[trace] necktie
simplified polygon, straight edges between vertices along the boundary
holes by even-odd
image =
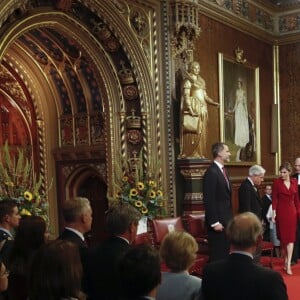
[[[229,181],[227,176],[226,171],[224,167],[222,167],[222,172],[227,183],[227,184],[229,188]]]

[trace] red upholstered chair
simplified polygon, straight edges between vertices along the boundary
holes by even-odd
[[[156,219],[150,220],[150,222],[153,233],[153,242],[155,247],[158,249],[165,235],[169,232],[175,230],[180,231],[184,231],[184,229],[181,217],[176,217],[172,218]]]
[[[175,217],[177,218],[155,219],[150,221],[153,233],[153,238],[154,244],[156,248],[159,248],[164,237],[169,231],[176,230],[181,231],[185,231],[182,221],[181,217]],[[201,277],[202,275],[202,271],[204,266],[207,262],[209,257],[206,255],[198,254],[196,259],[194,263],[190,269],[189,270],[190,274]],[[167,271],[167,267],[163,262],[161,266],[162,271]]]
[[[200,213],[188,214],[186,217],[187,225],[187,229],[190,234],[195,238],[199,245],[199,253],[207,255],[208,253],[208,248],[207,231],[205,223],[205,212],[203,211],[198,212]]]
[[[136,237],[134,242],[132,243],[135,245],[143,244],[147,244],[152,245],[152,240],[150,234],[147,232],[139,234]]]
[[[262,241],[261,246],[262,250],[261,257],[261,263],[266,266],[268,266],[271,268],[273,268],[273,257],[274,247],[272,242],[264,241]]]

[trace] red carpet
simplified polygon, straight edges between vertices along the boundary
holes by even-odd
[[[289,298],[289,300],[299,300],[300,298],[300,260],[298,260],[298,264],[292,266],[292,269],[293,275],[287,275],[283,269],[283,259],[275,258],[273,258],[273,269],[281,273],[286,284]],[[267,259],[269,263],[269,258],[266,258],[262,257],[262,264],[265,265],[266,261]]]

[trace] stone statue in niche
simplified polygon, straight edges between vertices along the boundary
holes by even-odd
[[[218,106],[220,104],[212,100],[206,93],[206,84],[204,79],[199,75],[200,71],[200,64],[194,60],[188,65],[188,70],[184,75],[181,96],[181,102],[180,145],[180,151],[179,158],[183,159],[186,158],[205,158],[204,153],[206,146],[206,140],[208,116],[207,104]]]

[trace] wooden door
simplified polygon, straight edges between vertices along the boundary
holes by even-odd
[[[93,246],[104,240],[106,238],[105,227],[105,212],[108,208],[108,201],[106,197],[107,190],[107,186],[104,182],[100,180],[100,178],[94,175],[91,175],[82,182],[79,185],[77,193],[78,196],[87,197],[90,201],[93,212],[93,216],[92,229],[90,234],[88,234],[87,238],[89,242],[90,246]]]

